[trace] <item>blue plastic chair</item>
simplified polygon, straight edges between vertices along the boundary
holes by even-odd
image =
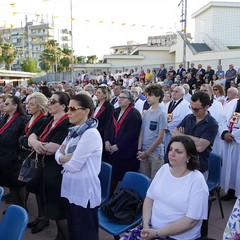
[[[5,240],[21,240],[23,236],[26,226],[28,222],[28,215],[27,211],[23,208],[19,206],[15,205],[10,205],[7,209],[0,223],[0,239]]]
[[[0,202],[1,202],[3,194],[4,194],[4,188],[0,186]]]
[[[109,164],[105,162],[102,162],[101,165],[101,170],[99,174],[99,177],[101,185],[101,204],[102,204],[106,203],[109,199],[110,189],[112,173],[112,166]]]
[[[127,172],[124,176],[117,191],[118,191],[124,188],[125,189],[130,189],[135,191],[143,199],[145,199],[146,193],[148,188],[149,188],[151,180],[146,176],[140,173],[134,172]],[[111,220],[103,213],[101,209],[99,209],[99,227],[110,234],[113,235],[115,240],[119,239],[119,235],[136,226],[142,221],[142,214],[140,214],[134,222],[130,224],[126,225],[115,223]]]
[[[221,156],[214,153],[210,153],[209,158],[208,166],[209,168],[209,175],[207,180],[207,184],[209,189],[210,194],[213,194],[215,190],[216,191],[222,218],[224,218],[224,216],[221,199],[220,196],[220,188],[221,170],[221,163],[222,161]],[[212,204],[213,200],[211,200],[209,202],[208,217],[209,219]]]

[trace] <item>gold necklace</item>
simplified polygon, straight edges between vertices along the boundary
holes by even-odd
[[[184,173],[182,173],[178,176],[176,176],[176,172],[175,174],[172,167],[171,169],[172,175],[177,178],[183,177],[188,170],[188,168],[187,168],[182,172]]]

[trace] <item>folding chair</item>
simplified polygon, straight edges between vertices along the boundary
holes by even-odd
[[[118,191],[124,188],[125,189],[129,189],[133,190],[137,193],[138,193],[141,198],[144,199],[146,195],[147,189],[149,188],[151,180],[146,176],[140,173],[134,172],[127,172],[124,176],[121,183],[117,190]],[[114,236],[114,239],[116,240],[120,238],[119,235],[140,224],[140,223],[142,219],[142,212],[133,223],[125,225],[115,223],[111,220],[103,213],[101,209],[99,209],[99,227],[103,229],[105,231]]]
[[[207,184],[209,189],[210,196],[211,195],[216,191],[222,218],[224,218],[224,216],[221,199],[220,196],[220,188],[221,170],[221,156],[214,153],[210,153],[209,160],[209,164],[208,162],[209,168],[209,175],[207,180]],[[211,200],[209,202],[208,217],[209,219],[212,203],[213,201]]]
[[[3,194],[4,194],[4,188],[0,186],[0,202],[1,202]]]
[[[23,236],[26,226],[28,222],[28,215],[27,211],[23,208],[19,206],[15,205],[10,205],[7,209],[0,223],[0,239],[9,240],[21,240]]]
[[[106,203],[109,199],[110,189],[112,173],[112,166],[109,164],[105,162],[102,162],[101,165],[101,170],[99,174],[99,177],[101,185],[101,204],[102,204]]]

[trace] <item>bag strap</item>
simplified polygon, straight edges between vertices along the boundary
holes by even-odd
[[[35,151],[34,149],[32,152],[31,150],[31,153],[26,157],[22,163],[22,165],[30,158]]]

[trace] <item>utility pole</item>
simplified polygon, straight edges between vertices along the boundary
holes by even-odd
[[[70,0],[70,15],[71,19],[70,17],[71,23],[71,81],[73,84],[73,77],[74,69],[74,65],[73,50],[73,18],[72,9],[73,11],[72,6],[72,0]]]
[[[187,0],[181,0],[179,4],[178,5],[178,6],[182,5],[181,20],[182,26],[183,40],[184,38],[183,45],[183,65],[186,69],[187,65],[186,67],[186,52],[187,36]]]

